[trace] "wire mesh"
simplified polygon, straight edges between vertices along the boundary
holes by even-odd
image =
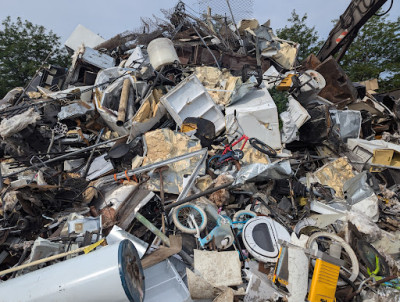
[[[206,14],[209,6],[213,15],[227,16],[231,20],[231,16],[228,5],[226,0],[198,0],[197,2],[199,11],[199,15]],[[228,0],[231,7],[234,19],[237,22],[242,19],[248,19],[253,17],[254,0]]]

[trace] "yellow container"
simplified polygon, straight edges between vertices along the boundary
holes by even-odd
[[[276,88],[279,91],[285,91],[289,90],[292,85],[292,76],[293,78],[294,74],[289,74],[288,76],[284,78],[281,82]]]
[[[311,302],[332,302],[336,301],[335,296],[336,289],[339,276],[340,267],[329,263],[320,259],[317,259],[316,262],[313,275],[309,292],[308,299]]]

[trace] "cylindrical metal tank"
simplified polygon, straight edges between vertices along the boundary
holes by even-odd
[[[160,70],[164,65],[172,64],[176,61],[180,62],[175,49],[173,43],[170,39],[166,38],[158,38],[151,41],[148,45],[147,50],[150,60],[152,67],[156,70]]]
[[[67,260],[4,282],[0,284],[0,301],[5,302],[20,302],[24,301],[39,302],[76,302],[85,301],[124,302],[128,301],[141,302],[144,298],[144,278],[143,271],[138,254],[133,244],[128,240],[124,240],[117,244],[107,246],[93,252]]]

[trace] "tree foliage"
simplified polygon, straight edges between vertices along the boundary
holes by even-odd
[[[380,91],[387,91],[393,89],[400,88],[400,16],[394,21],[388,20],[388,15],[382,17],[374,16],[362,27],[347,51],[340,64],[349,76],[352,81],[361,81],[378,78]],[[291,17],[288,19],[289,24],[283,28],[277,30],[277,34],[280,38],[289,40],[300,43],[298,59],[301,61],[312,53],[316,54],[323,43],[320,39],[317,32],[314,27],[307,26],[307,13],[300,17],[293,9]]]
[[[0,99],[11,89],[18,86],[25,86],[29,80],[33,77],[36,71],[42,64],[48,55],[52,52],[52,54],[47,62],[50,64],[55,64],[61,66],[68,66],[69,59],[65,51],[61,50],[60,45],[60,38],[51,31],[47,31],[43,26],[33,24],[27,20],[23,21],[19,17],[14,23],[9,16],[1,22],[0,33]]]
[[[301,17],[293,10],[289,19],[288,18],[289,25],[287,25],[283,28],[276,31],[279,38],[299,43],[300,45],[298,56],[298,60],[301,61],[306,58],[309,54],[313,53],[317,53],[319,49],[322,44],[319,40],[318,32],[315,30],[315,26],[311,27],[307,26],[306,22],[308,17],[306,13]]]
[[[378,78],[380,91],[386,91],[400,87],[400,16],[394,21],[388,20],[387,15],[383,17],[374,16],[362,27],[357,36],[347,51],[341,62],[342,66],[349,76],[352,81],[361,81]]]

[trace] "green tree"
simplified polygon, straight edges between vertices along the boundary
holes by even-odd
[[[48,55],[53,52],[48,61],[49,64],[55,64],[61,66],[68,66],[69,59],[66,52],[61,49],[60,38],[51,31],[47,31],[43,26],[33,24],[27,20],[23,21],[19,17],[14,23],[9,16],[1,24],[0,31],[0,99],[11,89],[18,86],[25,86],[29,80],[33,77],[36,71],[41,65]]]
[[[352,81],[362,81],[377,78],[379,82],[380,91],[386,91],[400,87],[400,16],[394,21],[388,20],[387,15],[383,17],[374,16],[362,27],[357,36],[347,51],[341,62],[342,67],[347,73]]]
[[[293,9],[291,16],[288,20],[290,24],[285,26],[285,27],[276,31],[278,37],[282,39],[289,40],[300,44],[298,56],[298,60],[301,61],[305,59],[309,55],[312,53],[316,54],[323,42],[317,40],[319,40],[318,32],[315,30],[315,26],[311,27],[307,26],[306,22],[308,17],[305,13],[301,18]]]

